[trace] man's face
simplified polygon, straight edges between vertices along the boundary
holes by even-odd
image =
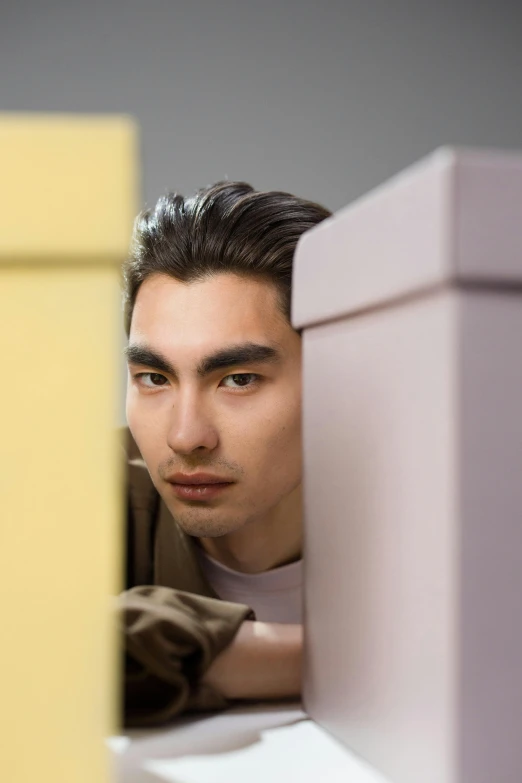
[[[200,282],[184,283],[160,274],[148,278],[140,287],[133,313],[129,344],[129,382],[127,396],[127,421],[156,487],[176,521],[188,533],[197,537],[226,535],[253,521],[261,521],[301,483],[301,339],[279,310],[276,287],[270,282],[223,273]],[[182,485],[202,472],[230,483],[197,488]]]

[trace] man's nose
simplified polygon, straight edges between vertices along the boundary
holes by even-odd
[[[172,409],[167,441],[170,448],[177,453],[184,454],[189,454],[198,449],[204,448],[210,450],[216,448],[219,439],[217,429],[213,422],[210,414],[199,395],[190,390],[178,394]]]

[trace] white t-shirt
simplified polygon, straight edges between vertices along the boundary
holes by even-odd
[[[198,547],[198,553],[200,564],[206,579],[221,599],[232,602],[246,604],[254,610],[258,621],[297,624],[302,623],[302,586],[303,578],[302,560],[258,574],[247,574],[233,570],[210,557],[206,552]]]

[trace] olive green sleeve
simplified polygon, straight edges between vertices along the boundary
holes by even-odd
[[[166,722],[184,711],[221,709],[229,703],[218,693],[200,683],[201,678],[214,660],[232,641],[244,620],[255,619],[253,612],[246,606],[194,594],[162,586],[138,586],[123,592],[119,597],[119,613],[123,627],[125,659],[124,696],[124,722],[126,726],[150,726]]]

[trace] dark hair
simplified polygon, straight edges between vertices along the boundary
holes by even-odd
[[[200,190],[191,199],[172,193],[160,198],[154,208],[145,210],[136,218],[130,255],[123,267],[125,320],[127,335],[130,330],[131,318],[139,287],[150,276],[159,272],[184,282],[198,281],[222,272],[231,272],[241,275],[255,276],[273,281],[279,290],[282,311],[290,320],[290,309],[293,257],[299,237],[306,231],[332,214],[320,205],[280,191],[257,192],[248,183],[224,181]]]

